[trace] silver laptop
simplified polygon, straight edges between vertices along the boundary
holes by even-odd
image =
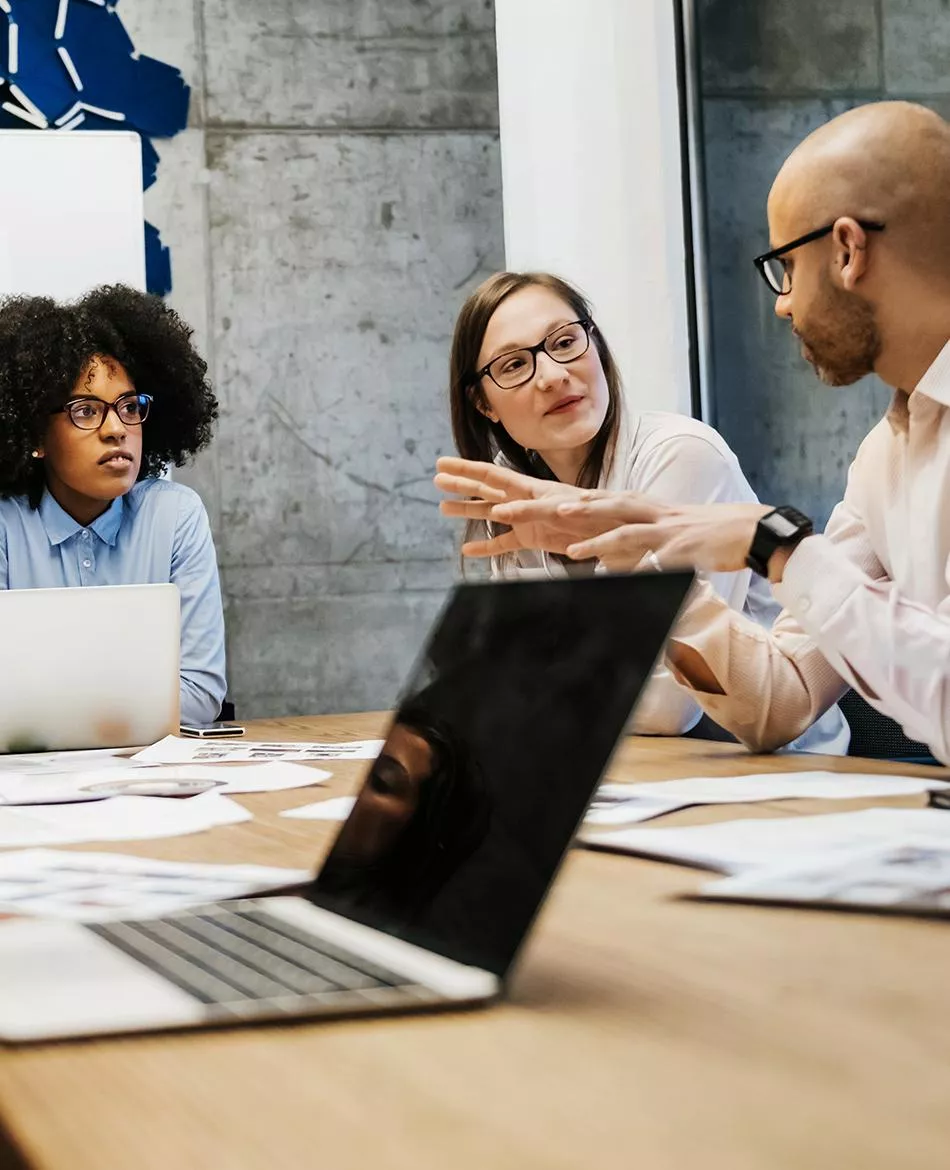
[[[177,731],[179,714],[180,604],[178,587],[167,584],[0,591],[0,654],[0,754],[145,745]]]
[[[0,924],[0,1037],[13,1042],[244,1022],[455,1006],[490,1001],[500,992],[689,588],[691,575],[670,573],[457,586],[418,660],[378,757],[316,878],[301,894],[217,903],[156,918],[92,924],[27,919]]]

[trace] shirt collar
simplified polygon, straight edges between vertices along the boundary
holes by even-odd
[[[890,425],[893,432],[906,434],[909,429],[909,419],[908,396],[907,391],[896,389],[885,416]]]
[[[907,433],[909,424],[910,396],[920,394],[945,407],[950,407],[950,341],[942,349],[916,386],[911,392],[896,390],[886,416],[893,430]]]
[[[914,392],[922,394],[946,407],[950,407],[950,341],[942,349],[916,386]]]
[[[82,530],[83,526],[67,514],[47,489],[43,495],[39,509],[40,516],[51,545],[60,545]],[[110,546],[115,545],[122,519],[123,509],[122,497],[117,497],[107,510],[88,526],[98,537]]]

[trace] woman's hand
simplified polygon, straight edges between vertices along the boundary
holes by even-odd
[[[556,505],[569,500],[579,500],[597,495],[558,481],[534,478],[491,463],[466,460],[454,457],[442,457],[437,462],[438,473],[434,479],[435,486],[444,492],[470,497],[466,499],[447,499],[440,502],[440,511],[447,516],[511,525],[511,530],[490,539],[467,542],[462,549],[464,556],[487,557],[524,549],[540,549],[563,554],[570,543],[587,532],[557,522]],[[530,517],[525,521],[496,514],[495,508],[526,502],[543,503],[547,506],[537,520]]]

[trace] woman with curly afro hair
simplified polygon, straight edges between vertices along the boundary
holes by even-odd
[[[120,285],[99,287],[72,304],[59,304],[47,297],[12,297],[0,301],[0,588],[70,587],[173,582],[181,595],[181,720],[192,724],[215,720],[226,691],[223,615],[215,552],[206,512],[195,491],[160,477],[167,465],[180,465],[209,443],[218,406],[206,377],[207,365],[191,345],[191,329],[159,299]]]

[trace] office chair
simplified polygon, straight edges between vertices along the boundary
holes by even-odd
[[[849,725],[851,732],[849,755],[877,759],[913,760],[917,762],[938,762],[933,759],[928,745],[908,738],[898,723],[875,710],[855,690],[849,690],[839,701],[839,706]]]

